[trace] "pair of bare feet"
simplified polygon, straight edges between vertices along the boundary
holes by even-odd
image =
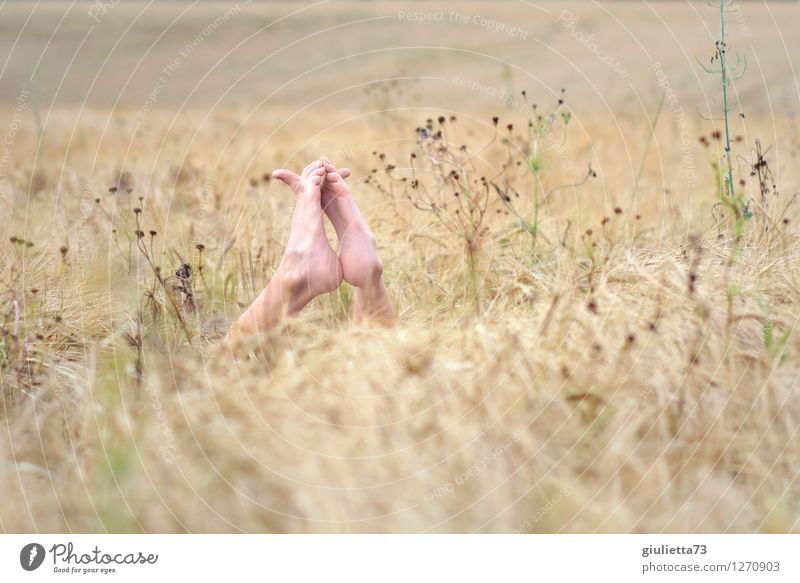
[[[338,169],[325,157],[311,163],[298,175],[288,170],[276,170],[272,176],[288,185],[296,195],[296,202],[285,252],[275,275],[258,297],[231,328],[229,339],[265,330],[279,323],[284,317],[296,315],[316,296],[335,291],[344,280],[354,287],[353,320],[359,324],[372,323],[383,326],[391,326],[395,320],[394,311],[382,277],[383,265],[377,253],[376,241],[344,180],[351,174],[348,169]],[[338,255],[330,246],[324,229],[323,214],[327,215],[335,230],[339,243]]]

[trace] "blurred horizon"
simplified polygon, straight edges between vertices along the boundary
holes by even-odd
[[[380,106],[380,94],[390,85],[401,97],[393,107],[425,107],[475,111],[514,106],[523,89],[535,100],[553,100],[565,87],[569,106],[586,113],[619,111],[656,102],[666,85],[687,108],[714,108],[718,81],[703,71],[699,62],[708,63],[714,51],[714,34],[718,12],[701,2],[508,2],[482,3],[362,2],[173,2],[161,3],[98,1],[93,2],[7,3],[0,10],[0,54],[6,55],[0,67],[0,105],[13,105],[21,92],[31,91],[41,108],[143,109],[292,108],[295,104],[317,102],[326,108],[344,111]],[[746,111],[795,115],[800,98],[792,44],[797,3],[737,3],[729,25],[731,50],[748,57],[748,70],[735,86]]]

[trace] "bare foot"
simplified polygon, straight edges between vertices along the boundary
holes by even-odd
[[[283,257],[275,275],[258,297],[231,328],[228,338],[229,343],[241,336],[270,328],[278,323],[285,315],[295,315],[316,296],[333,291],[341,284],[343,278],[339,258],[330,246],[325,234],[321,204],[321,185],[326,172],[321,161],[308,164],[301,176],[293,175],[297,183],[293,189],[297,196],[291,223],[291,229]],[[277,179],[285,170],[273,173]]]
[[[376,241],[357,205],[344,179],[350,172],[346,170],[339,171],[327,158],[322,158],[326,173],[322,189],[322,204],[336,231],[339,242],[339,256],[345,280],[356,288],[354,296],[353,319],[357,324],[375,324],[385,327],[393,326],[395,322],[395,315],[392,303],[382,277],[383,264],[378,255]]]
[[[296,206],[292,219],[291,229],[285,252],[278,271],[286,281],[292,282],[301,298],[308,295],[308,301],[321,294],[328,293],[338,288],[342,280],[342,270],[337,255],[330,246],[325,233],[322,217],[321,200],[321,187],[326,170],[320,161],[314,161],[305,168],[301,176],[301,187],[297,192]]]
[[[366,222],[342,176],[328,159],[322,158],[326,174],[322,189],[322,206],[336,231],[339,242],[339,255],[345,281],[356,287],[364,287],[375,283],[382,277],[383,265],[378,255],[376,239]]]
[[[382,277],[383,265],[378,255],[376,241],[344,180],[351,173],[346,169],[337,170],[327,158],[322,158],[320,162],[323,166],[325,174],[321,189],[320,200],[321,208],[328,216],[336,231],[339,242],[339,259],[344,280],[356,288],[354,295],[353,318],[356,323],[375,323],[381,326],[390,326],[394,324],[395,318],[393,307]],[[302,188],[302,178],[288,170],[279,170],[272,175],[276,178],[284,182],[297,192]]]

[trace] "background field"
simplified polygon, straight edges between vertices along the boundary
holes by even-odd
[[[796,21],[800,12],[796,2],[744,2],[729,17],[730,45],[747,59],[747,71],[734,85],[733,126],[737,190],[747,205],[737,221],[719,202],[719,79],[702,71],[713,57],[717,14],[703,2],[508,2],[432,4],[412,2],[146,3],[0,3],[0,280],[1,482],[0,529],[7,531],[244,531],[253,532],[404,531],[525,532],[796,531],[800,520],[798,404],[800,283],[796,193],[800,192]],[[353,170],[352,188],[376,235],[401,323],[391,331],[357,329],[350,322],[350,289],[318,299],[296,320],[252,342],[253,357],[236,362],[219,344],[229,324],[262,289],[280,260],[293,204],[289,190],[264,176],[277,167],[298,168],[322,154]],[[507,205],[492,186],[475,246],[466,246],[455,215],[418,210],[408,199],[411,152],[418,153],[417,178],[438,198],[453,188],[426,159],[431,143],[415,130],[428,124],[452,146],[466,180],[503,173],[499,183],[519,194]],[[556,107],[555,125],[536,177],[516,163],[534,155],[527,126]],[[764,195],[752,171],[758,139],[771,172]],[[136,229],[166,281],[162,286],[136,243]],[[536,238],[519,226],[534,217],[537,192],[541,204]],[[597,175],[579,187],[556,188],[583,181],[589,163]],[[184,262],[193,267],[189,279],[173,275]],[[562,112],[571,114],[563,144]]]

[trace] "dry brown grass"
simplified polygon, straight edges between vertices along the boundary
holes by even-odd
[[[785,111],[749,116],[737,152],[747,158],[755,135],[774,150],[768,155],[781,191],[763,205],[752,177],[746,186],[753,214],[739,238],[728,215],[720,216],[710,159],[716,153],[696,140],[712,128],[693,115],[690,94],[680,94],[692,143],[687,157],[674,109],[665,106],[637,188],[632,189],[649,131],[639,108],[582,108],[592,95],[578,95],[566,147],[549,158],[542,190],[582,178],[589,161],[600,175],[581,188],[563,190],[546,200],[536,245],[492,189],[474,262],[452,223],[409,205],[398,181],[395,201],[365,181],[390,184],[373,152],[386,152],[398,179],[406,174],[416,128],[429,116],[457,114],[447,138],[475,153],[495,135],[490,116],[501,115],[500,136],[481,156],[472,179],[498,170],[506,157],[505,122],[522,131],[528,119],[478,94],[461,93],[449,110],[434,99],[397,96],[402,86],[390,85],[373,94],[292,109],[299,92],[268,108],[177,109],[168,96],[138,124],[136,98],[115,110],[66,106],[48,112],[41,152],[31,109],[25,109],[5,169],[0,230],[0,485],[0,531],[493,532],[797,532],[799,519],[800,339],[795,332],[800,307],[797,124]],[[299,319],[250,341],[251,357],[235,362],[217,342],[229,323],[266,284],[282,253],[293,202],[287,189],[262,177],[276,166],[296,167],[321,154],[352,168],[355,195],[376,232],[400,323],[394,330],[364,330],[349,324],[350,289],[315,300]],[[522,195],[513,205],[525,217],[532,216],[532,178],[514,167],[508,180]],[[167,285],[162,286],[131,238],[138,227]],[[189,300],[173,275],[184,260],[193,267]],[[588,71],[595,58],[570,45]],[[106,21],[112,32],[125,20],[119,11]],[[657,98],[641,97],[644,111],[653,111]],[[395,102],[404,112],[382,112]]]
[[[735,242],[706,212],[704,230],[687,228],[698,212],[686,201],[654,197],[637,212],[612,213],[604,228],[603,177],[548,208],[544,234],[556,242],[567,217],[574,221],[565,246],[540,243],[532,255],[530,238],[504,214],[490,213],[491,232],[482,250],[479,306],[472,302],[463,245],[429,214],[401,205],[399,213],[375,190],[361,184],[355,190],[377,231],[401,322],[395,331],[356,330],[348,322],[348,293],[318,299],[302,318],[253,344],[255,357],[235,364],[213,340],[263,285],[279,257],[292,203],[288,193],[257,178],[280,161],[248,166],[229,149],[217,165],[210,141],[228,121],[216,118],[204,126],[182,171],[163,160],[181,160],[186,145],[176,140],[153,158],[141,154],[126,164],[133,205],[144,190],[142,228],[157,230],[153,252],[168,275],[179,265],[178,253],[195,265],[196,313],[183,312],[193,339],[190,347],[140,253],[128,264],[126,239],[112,243],[108,220],[92,199],[97,196],[107,211],[116,196],[118,226],[126,212],[127,194],[103,192],[119,179],[116,163],[130,136],[93,134],[91,117],[86,120],[86,144],[104,143],[91,187],[69,167],[93,152],[75,147],[63,169],[42,167],[42,191],[27,197],[30,173],[17,171],[3,231],[3,395],[2,482],[7,485],[0,511],[3,530],[244,531],[789,531],[797,528],[798,339],[794,332],[800,287],[794,214],[764,234],[761,215],[750,220],[734,264],[728,265]],[[260,128],[255,121],[239,136],[239,151],[256,149]],[[62,155],[58,123],[50,128],[53,160]],[[196,242],[203,242],[203,281],[198,276]],[[675,155],[650,166],[668,170],[681,161]],[[8,242],[12,234],[34,242],[33,247]],[[22,150],[36,140],[32,132],[20,136]],[[576,143],[567,158],[580,160],[583,147]],[[658,143],[675,140],[666,126]],[[596,248],[588,246],[587,228],[593,228]],[[505,208],[494,198],[489,209]]]

